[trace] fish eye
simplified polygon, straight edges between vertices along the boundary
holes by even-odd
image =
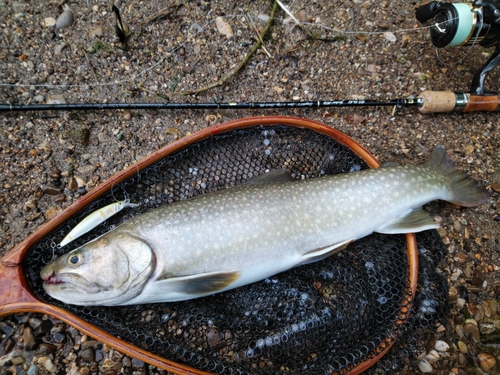
[[[82,258],[82,256],[80,252],[75,252],[71,254],[70,254],[68,258],[68,264],[73,265],[73,266],[77,265],[81,262]]]

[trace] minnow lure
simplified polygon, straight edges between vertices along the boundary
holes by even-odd
[[[93,229],[97,226],[125,208],[130,207],[134,208],[139,206],[139,204],[130,203],[129,199],[123,201],[115,202],[100,209],[95,211],[86,217],[74,228],[67,234],[60,244],[61,247],[66,245],[79,237]]]

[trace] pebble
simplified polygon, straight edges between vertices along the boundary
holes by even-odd
[[[48,343],[41,343],[35,351],[34,354],[38,356],[41,356],[46,354],[55,353],[56,350],[56,346]]]
[[[49,28],[55,27],[56,21],[53,17],[49,17],[44,19],[44,27]]]
[[[44,189],[44,194],[50,195],[54,196],[59,194],[61,193],[61,189],[58,188],[53,186],[49,186]]]
[[[466,338],[472,337],[478,343],[480,339],[480,335],[478,325],[475,319],[467,319],[463,327],[463,332]]]
[[[69,27],[74,23],[74,15],[73,13],[67,4],[64,4],[63,8],[64,10],[62,14],[58,17],[56,22],[55,31],[56,32],[61,29]]]
[[[424,358],[419,362],[418,366],[419,370],[423,373],[429,373],[433,371],[433,368],[430,362],[425,358]]]
[[[130,121],[132,118],[132,113],[130,111],[126,110],[123,113],[123,119],[127,121]]]
[[[31,326],[25,327],[23,334],[23,338],[25,350],[29,350],[29,351],[33,350],[33,349],[37,343],[31,327],[29,327]]]
[[[394,33],[390,32],[386,32],[383,34],[385,39],[392,43],[396,42],[397,40],[397,39]]]
[[[467,347],[466,343],[460,340],[461,341],[458,341],[457,345],[460,352],[464,354],[467,354]]]
[[[45,212],[45,216],[47,220],[48,220],[54,217],[59,213],[59,209],[56,207],[54,206],[50,208]]]
[[[481,369],[482,370],[486,372],[490,372],[494,370],[496,366],[496,362],[495,357],[488,353],[479,353],[477,358]]]
[[[432,350],[424,357],[431,363],[438,361],[440,358],[440,357],[439,353],[435,350]]]
[[[35,364],[31,364],[27,372],[27,375],[37,375],[39,371],[38,372],[38,368]]]
[[[434,347],[438,352],[447,352],[450,348],[450,347],[446,342],[441,340],[437,340]]]
[[[89,363],[93,361],[94,361],[95,355],[94,349],[90,347],[83,349],[80,353],[80,359],[84,361]]]
[[[234,38],[234,34],[231,26],[226,22],[224,18],[219,16],[220,17],[217,17],[215,21],[218,32],[223,35],[230,39]]]
[[[71,45],[67,42],[64,42],[59,44],[54,47],[54,54],[57,56],[61,55],[63,50]]]

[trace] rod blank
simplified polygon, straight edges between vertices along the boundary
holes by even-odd
[[[450,91],[424,91],[415,99],[395,99],[386,101],[364,100],[342,100],[320,101],[274,102],[206,103],[93,103],[58,104],[12,105],[6,104],[0,105],[0,112],[50,111],[89,110],[120,109],[138,110],[143,109],[168,109],[172,110],[179,109],[266,109],[341,107],[393,106],[397,108],[416,106],[422,114],[450,112],[500,111],[500,98],[498,94],[484,95],[478,95],[466,93],[457,93]]]
[[[295,108],[347,107],[360,106],[392,106],[403,107],[411,105],[417,105],[417,103],[410,99],[397,99],[388,101],[354,100],[312,101],[282,102],[251,102],[229,103],[86,103],[64,104],[13,105],[6,104],[0,105],[0,112],[28,111],[69,110],[92,110],[115,109],[218,109],[272,109]]]

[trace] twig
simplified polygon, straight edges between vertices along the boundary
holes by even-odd
[[[173,4],[156,12],[148,17],[140,24],[141,28],[142,28],[151,23],[161,18],[167,17],[168,16],[175,11],[180,7],[184,5],[185,4]]]
[[[312,33],[306,28],[303,25],[291,12],[280,0],[276,0],[276,1],[280,6],[290,17],[295,23],[296,26],[300,28],[300,29],[305,35],[308,40],[331,41],[335,42],[338,41],[344,41],[347,39],[345,36],[341,35],[333,37],[325,37],[317,36]]]
[[[269,58],[272,58],[271,54],[270,54],[266,48],[261,36],[258,30],[253,21],[249,15],[247,15],[247,18],[251,27],[255,32],[262,45],[262,48]]]
[[[223,85],[230,79],[240,71],[248,62],[251,58],[262,45],[263,44],[263,40],[270,30],[272,25],[274,21],[274,17],[277,10],[278,6],[277,2],[275,1],[272,8],[269,19],[264,30],[260,35],[260,37],[249,52],[246,55],[242,61],[232,70],[225,76],[220,79],[216,82],[210,85],[194,90],[184,91],[178,95],[184,96],[189,95],[196,95],[203,92]]]

